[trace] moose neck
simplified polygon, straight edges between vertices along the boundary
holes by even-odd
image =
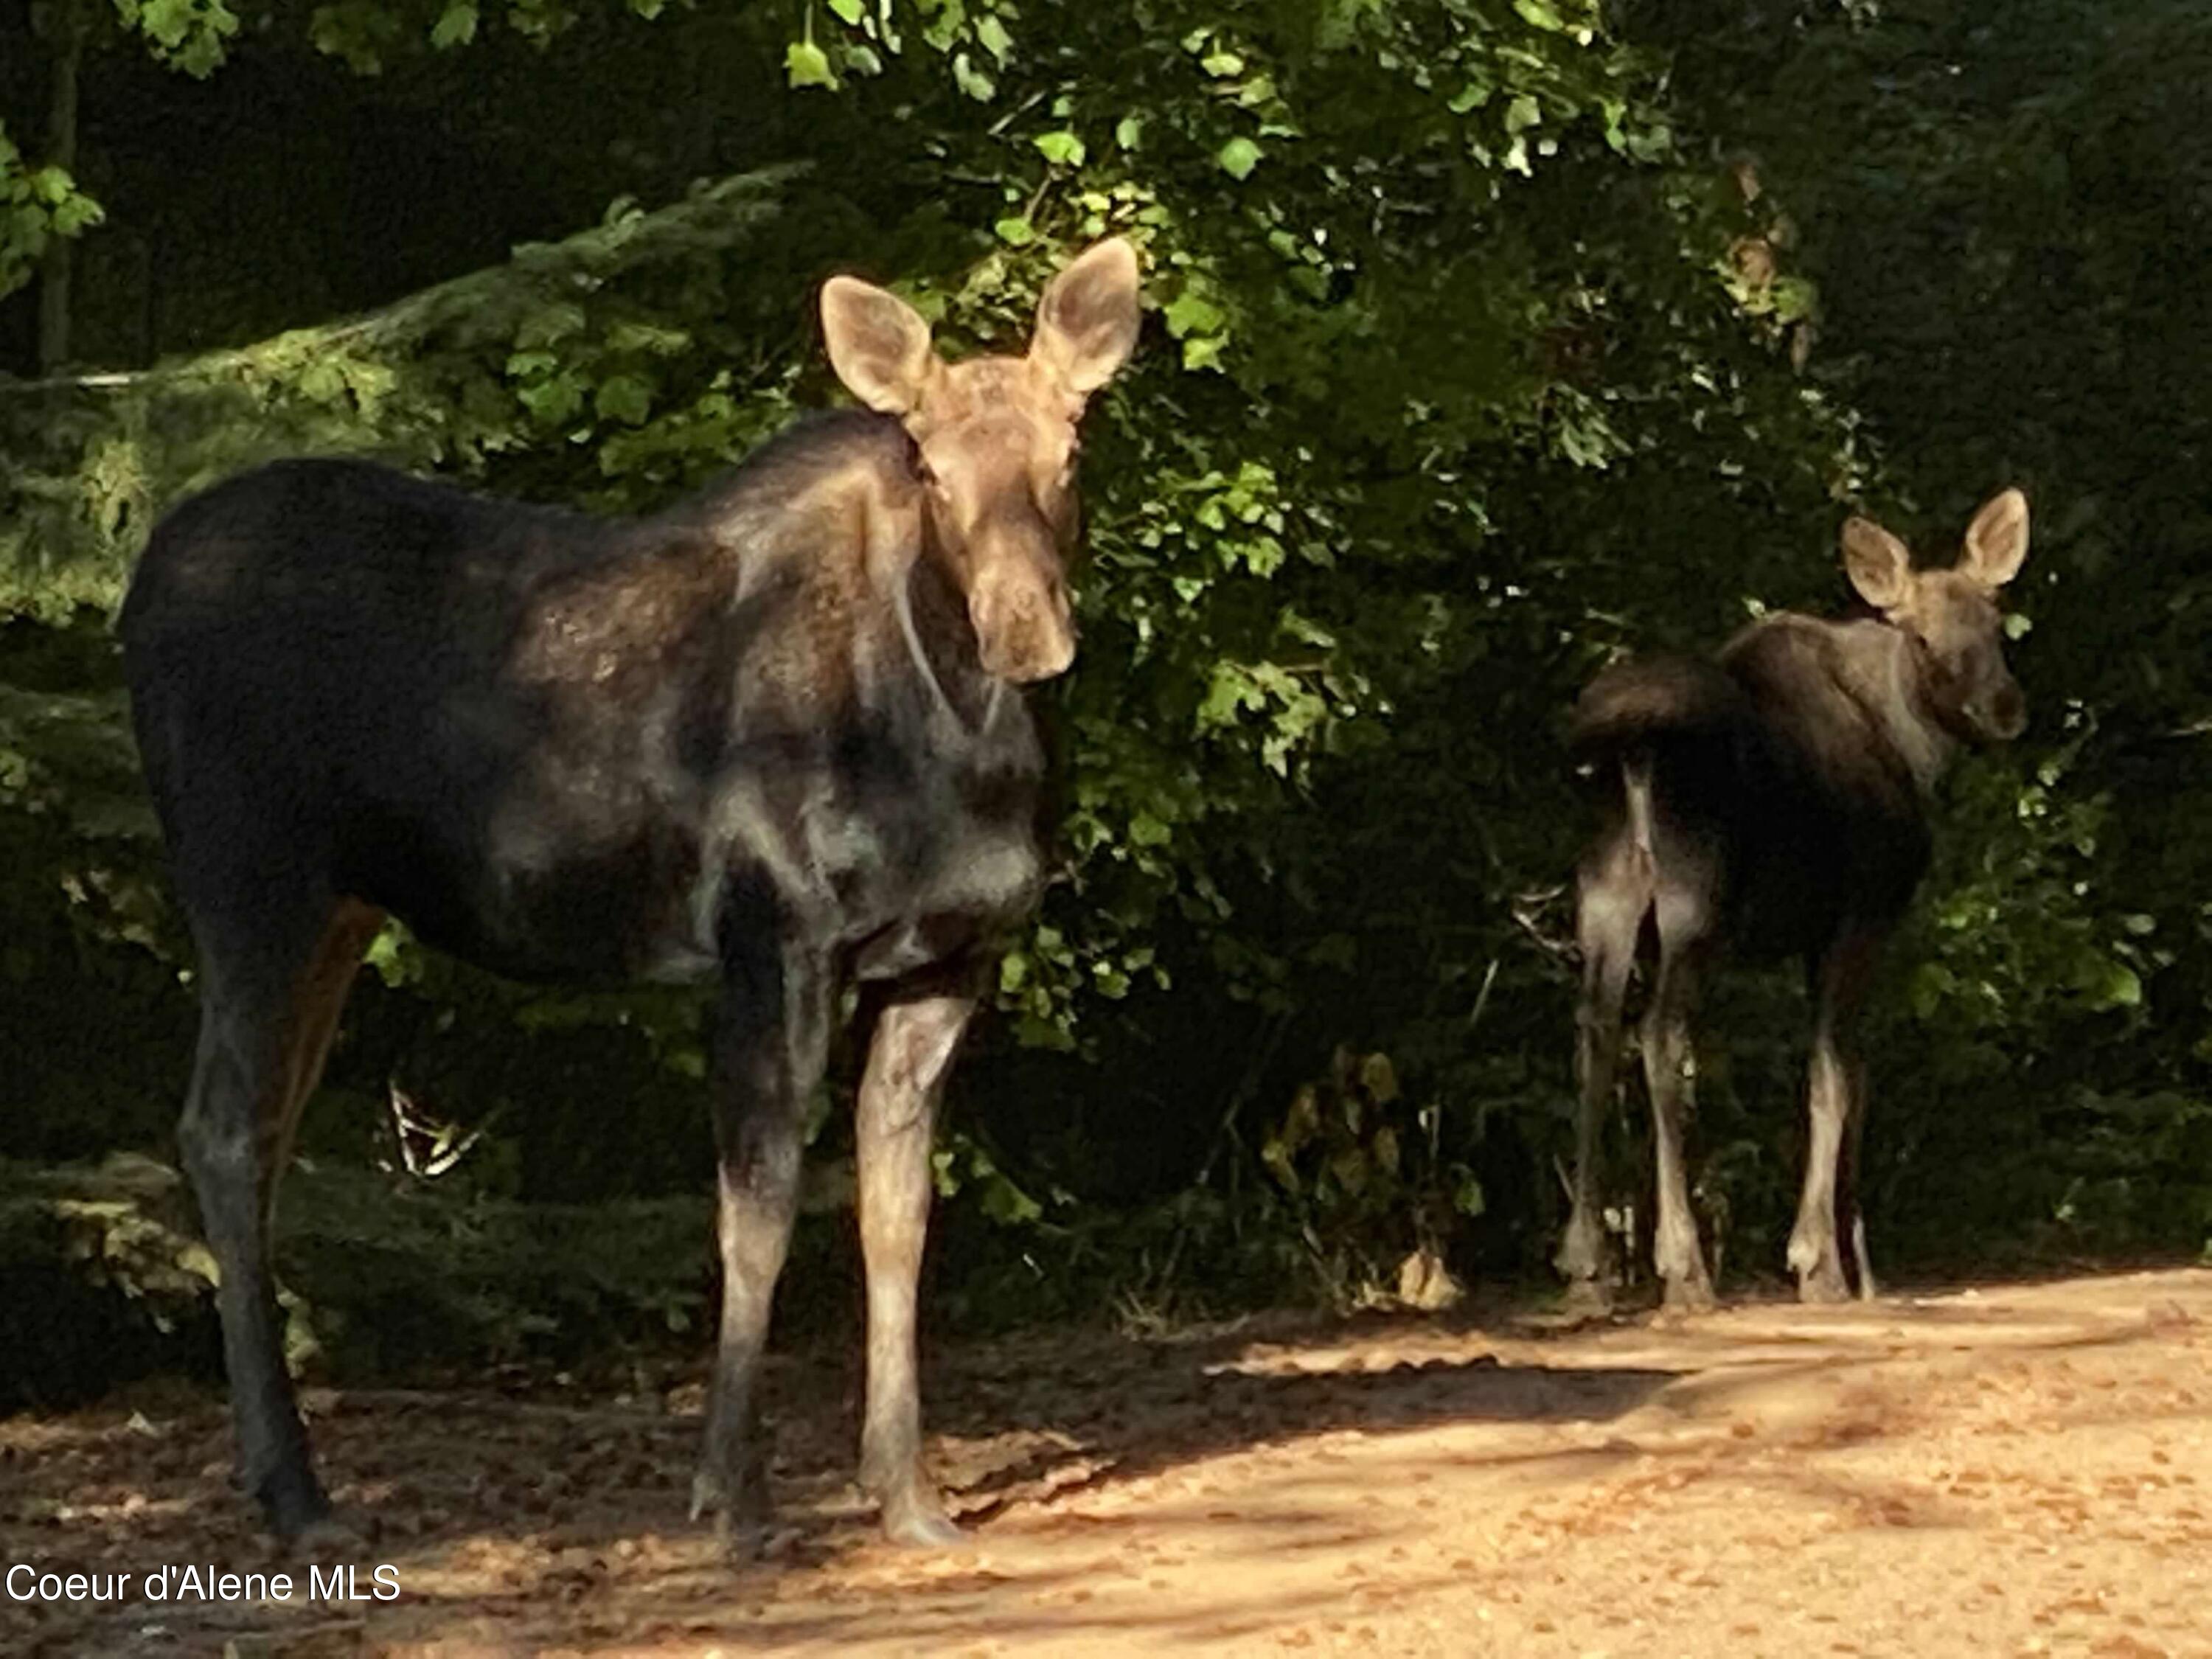
[[[1844,686],[1910,770],[1921,797],[1929,798],[1955,757],[1960,744],[1941,722],[1930,705],[1924,669],[1905,631],[1883,618],[1866,617],[1834,625],[1846,648],[1840,654]]]
[[[971,736],[984,736],[1008,704],[1020,705],[1019,690],[985,671],[967,599],[949,572],[941,550],[931,544],[925,527],[923,549],[908,567],[892,597],[913,663],[942,709]]]

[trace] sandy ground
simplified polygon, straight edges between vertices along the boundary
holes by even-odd
[[[1967,1291],[1835,1310],[1743,1305],[1695,1320],[1547,1331],[1534,1321],[1270,1322],[1163,1343],[1067,1337],[942,1351],[927,1362],[936,1459],[975,1539],[957,1554],[914,1556],[878,1543],[848,1492],[857,1380],[838,1356],[781,1361],[773,1384],[778,1491],[799,1533],[781,1560],[732,1570],[681,1516],[700,1406],[696,1382],[658,1382],[629,1395],[310,1395],[326,1475],[374,1542],[355,1565],[363,1595],[379,1563],[397,1570],[396,1601],[232,1602],[83,1603],[0,1601],[0,1646],[11,1652],[301,1654],[1126,1654],[1158,1650],[1466,1655],[2212,1655],[2212,1271],[2178,1271]],[[304,1573],[258,1540],[227,1483],[225,1425],[215,1400],[173,1393],[0,1424],[0,1566],[142,1574],[160,1565]]]

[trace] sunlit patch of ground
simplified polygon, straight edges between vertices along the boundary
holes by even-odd
[[[1680,1323],[1632,1322],[1553,1334],[1412,1321],[1259,1328],[1162,1344],[1060,1336],[933,1354],[927,1365],[935,1455],[976,1539],[956,1556],[910,1556],[878,1543],[848,1491],[857,1382],[844,1356],[781,1361],[773,1383],[779,1492],[800,1532],[781,1560],[735,1570],[681,1518],[696,1427],[696,1384],[657,1385],[615,1400],[388,1393],[311,1397],[324,1463],[339,1498],[375,1535],[357,1565],[396,1565],[404,1593],[392,1604],[52,1607],[0,1600],[0,1645],[11,1651],[339,1655],[441,1653],[1127,1654],[1159,1649],[1454,1655],[2212,1655],[2212,1271],[2006,1286],[1848,1310],[1752,1305]],[[279,1565],[228,1489],[220,1403],[173,1393],[66,1417],[0,1423],[0,1564],[110,1572],[194,1560],[237,1572]]]

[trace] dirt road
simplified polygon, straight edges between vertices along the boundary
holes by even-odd
[[[340,1500],[376,1529],[356,1582],[370,1595],[375,1564],[396,1569],[396,1601],[308,1601],[303,1571],[257,1541],[227,1484],[223,1419],[210,1399],[147,1396],[65,1418],[0,1422],[0,1569],[143,1573],[162,1565],[295,1573],[289,1601],[149,1604],[137,1592],[102,1605],[0,1599],[0,1646],[15,1652],[388,1655],[470,1652],[1126,1655],[1158,1650],[1412,1655],[2212,1655],[2212,1270],[1998,1287],[1834,1310],[1750,1305],[1679,1325],[1638,1322],[1557,1334],[1512,1322],[1268,1325],[1158,1344],[1062,1337],[936,1353],[927,1363],[936,1457],[974,1525],[975,1546],[953,1557],[913,1557],[877,1544],[848,1496],[855,1378],[829,1359],[783,1362],[775,1379],[778,1490],[799,1526],[781,1560],[733,1572],[680,1517],[699,1407],[696,1383],[646,1387],[630,1396],[447,1395],[310,1396],[325,1468]]]

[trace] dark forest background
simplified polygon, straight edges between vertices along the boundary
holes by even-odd
[[[1045,275],[1109,229],[1144,246],[1149,311],[1140,356],[1088,425],[1082,661],[1048,699],[1065,755],[1060,878],[955,1080],[928,1307],[944,1328],[1103,1317],[1150,1323],[1292,1299],[1358,1304],[1427,1251],[1468,1285],[1539,1284],[1563,1208],[1573,992],[1564,890],[1584,819],[1559,736],[1576,688],[1620,648],[1709,648],[1762,607],[1838,605],[1837,531],[1861,509],[1944,559],[1978,502],[2018,483],[2035,515],[2012,653],[2033,712],[2023,742],[1963,765],[1946,792],[1938,872],[1893,952],[1875,1020],[1868,1195],[1878,1265],[1904,1277],[2202,1251],[2212,1232],[2212,668],[2203,643],[2212,603],[2212,6],[2201,0],[41,0],[0,8],[0,1400],[58,1399],[143,1366],[210,1364],[204,1255],[171,1164],[195,1016],[189,970],[124,722],[110,618],[152,519],[185,493],[276,454],[365,452],[527,496],[627,511],[672,501],[831,391],[811,304],[833,270],[897,282],[954,351],[1018,337]],[[691,998],[527,994],[423,954],[396,930],[380,941],[307,1130],[280,1249],[301,1362],[344,1377],[689,1349],[711,1297],[708,1133]],[[1802,1150],[1802,991],[1791,975],[1735,975],[1711,1000],[1694,1143],[1704,1219],[1735,1285],[1778,1277]],[[786,1324],[836,1328],[854,1306],[844,1115],[824,1105]],[[1622,1201],[1644,1191],[1640,1103],[1613,1130]]]

